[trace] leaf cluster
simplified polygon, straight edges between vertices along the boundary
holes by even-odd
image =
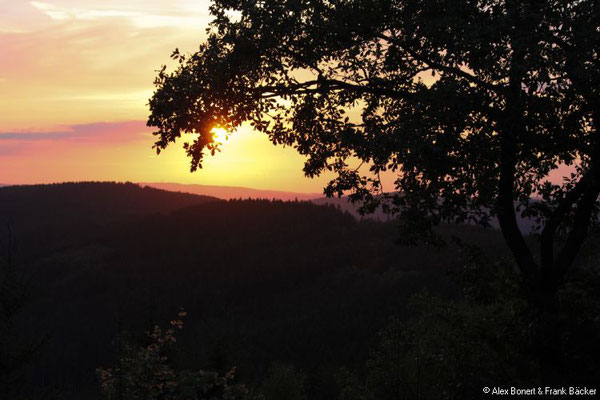
[[[182,309],[178,314],[178,319],[171,321],[169,329],[164,330],[155,325],[151,332],[147,332],[147,343],[139,344],[129,342],[123,334],[118,337],[122,350],[117,365],[110,368],[98,368],[97,373],[100,380],[102,392],[107,400],[121,399],[136,400],[240,400],[248,399],[248,392],[244,386],[234,383],[235,373],[235,367],[223,375],[214,371],[208,370],[191,371],[187,370],[176,371],[169,361],[168,350],[176,341],[176,331],[183,328],[182,318],[187,314]]]
[[[545,177],[559,166],[577,164],[581,170],[587,170],[596,151],[595,135],[598,113],[600,11],[595,1],[430,0],[279,0],[275,1],[215,0],[210,8],[213,18],[206,41],[194,55],[172,54],[180,63],[174,72],[159,71],[148,124],[156,128],[158,152],[187,133],[196,138],[185,146],[191,158],[192,171],[201,166],[204,153],[219,151],[209,132],[216,125],[232,131],[245,122],[268,135],[273,143],[291,146],[307,158],[303,172],[311,177],[330,170],[337,175],[324,190],[328,196],[350,193],[353,199],[366,201],[365,212],[384,202],[391,213],[418,215],[425,229],[442,221],[489,223],[496,214],[502,151],[510,151],[514,160],[515,198],[523,215],[547,219],[570,186],[551,183]],[[383,195],[381,173],[390,171],[398,176],[392,192]],[[507,150],[501,149],[508,134],[511,143]]]

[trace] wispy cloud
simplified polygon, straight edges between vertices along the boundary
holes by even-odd
[[[168,57],[176,46],[182,51],[195,51],[204,39],[209,20],[209,0],[32,0],[0,0],[0,166],[0,182],[23,183],[81,180],[192,181],[220,185],[292,188],[304,181],[301,158],[291,149],[275,149],[265,135],[256,135],[249,129],[227,143],[222,154],[207,161],[202,173],[190,174],[188,157],[180,146],[172,147],[156,158],[151,147],[154,139],[144,122],[149,112],[147,102],[154,88],[152,83],[162,64],[177,65]],[[296,178],[290,178],[290,170],[295,173]]]
[[[41,127],[73,122],[144,119],[148,112],[146,103],[153,90],[153,80],[162,64],[173,64],[169,56],[176,46],[183,51],[194,51],[202,41],[209,21],[208,0],[66,0],[0,1],[0,104],[2,111],[0,119],[0,131],[9,131],[31,126]]]
[[[103,19],[109,19],[120,18],[129,20],[133,25],[139,28],[171,27],[197,27],[201,24],[206,24],[209,16],[205,9],[185,7],[179,2],[173,2],[171,7],[156,7],[148,6],[148,4],[132,4],[127,5],[122,2],[107,1],[102,4],[87,4],[87,7],[82,7],[80,3],[75,6],[70,5],[68,1],[61,4],[54,4],[37,1],[31,1],[32,6],[52,19],[58,21],[78,20],[83,21],[95,21]]]
[[[66,126],[59,130],[55,130],[46,132],[30,131],[6,132],[0,132],[0,143],[10,141],[13,146],[19,143],[25,144],[29,142],[44,141],[71,141],[104,142],[111,141],[117,144],[141,140],[143,138],[148,136],[150,129],[146,127],[144,121],[122,121],[118,122],[99,122]]]

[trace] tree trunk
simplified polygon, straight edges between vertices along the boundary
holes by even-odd
[[[535,332],[532,345],[535,357],[539,363],[540,383],[545,386],[554,386],[563,382],[565,376],[564,369],[564,360],[561,341],[562,331],[559,321],[559,316],[557,298],[557,291],[554,286],[546,287],[541,286],[532,300],[533,304],[533,321]]]

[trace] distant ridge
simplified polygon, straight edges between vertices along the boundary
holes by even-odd
[[[287,201],[299,200],[302,201],[309,201],[317,205],[331,205],[344,212],[348,212],[358,220],[367,219],[381,221],[388,221],[392,218],[381,210],[377,210],[374,214],[361,215],[358,211],[360,204],[354,204],[350,202],[348,197],[336,198],[328,198],[320,193],[291,192],[271,190],[264,190],[242,187],[193,184],[167,183],[148,183],[140,182],[139,185],[143,187],[149,187],[163,190],[209,196],[227,200],[236,199],[277,199]]]
[[[0,188],[0,224],[9,223],[19,225],[25,225],[32,223],[39,225],[61,221],[61,224],[89,222],[104,224],[123,217],[135,215],[158,213],[169,213],[182,208],[220,200],[213,197],[171,192],[130,183],[102,182],[68,182],[64,183],[29,185],[14,185]]]
[[[225,199],[251,198],[289,200],[311,200],[324,197],[319,193],[312,193],[292,192],[269,190],[262,190],[243,187],[227,186],[220,186],[193,184],[167,183],[145,182],[139,182],[141,186],[151,187],[164,190],[180,192],[215,197]]]

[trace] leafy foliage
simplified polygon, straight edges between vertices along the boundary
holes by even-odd
[[[140,345],[126,342],[122,344],[123,350],[116,367],[110,368],[99,368],[97,372],[101,382],[101,388],[107,400],[121,399],[136,400],[239,400],[248,399],[248,391],[244,386],[234,383],[235,367],[221,377],[217,372],[201,370],[197,371],[176,371],[170,364],[167,353],[169,349],[176,341],[175,331],[184,328],[182,319],[186,314],[182,309],[178,314],[178,319],[171,321],[169,329],[163,330],[158,326],[154,326],[153,330],[147,333],[148,344]],[[123,336],[118,339],[123,340]]]
[[[524,356],[527,342],[518,313],[523,310],[500,303],[486,305],[448,301],[424,295],[416,298],[413,307],[420,312],[419,316],[408,323],[395,320],[382,332],[381,341],[369,364],[368,385],[379,399],[459,399],[476,397],[483,387],[492,383],[500,385],[530,385],[534,380],[535,363]]]
[[[264,397],[264,400],[278,400],[282,399],[293,400],[306,400],[307,398],[305,387],[306,376],[297,370],[293,365],[280,363],[273,363],[269,369],[267,376],[261,387],[261,393]]]
[[[367,385],[377,399],[457,399],[478,397],[482,387],[491,385],[530,385],[538,380],[537,364],[530,351],[530,339],[528,331],[527,303],[521,294],[514,273],[510,274],[510,265],[503,262],[484,263],[479,252],[472,247],[463,247],[465,264],[453,271],[454,279],[461,284],[462,296],[455,300],[444,299],[424,293],[414,296],[411,303],[413,317],[407,321],[393,319],[381,334],[380,342],[367,366]]]
[[[518,282],[519,277],[508,263],[502,262],[490,262],[481,257],[481,253],[472,247],[464,247],[466,262],[464,266],[453,271],[453,276],[463,289],[460,299],[444,299],[424,292],[414,296],[411,302],[412,317],[408,319],[393,318],[381,333],[379,342],[366,366],[366,374],[363,381],[346,370],[341,381],[341,399],[354,398],[369,400],[382,399],[451,399],[478,398],[484,386],[507,386],[524,387],[543,384],[543,366],[537,356],[536,330],[541,326],[531,322],[532,309]],[[600,349],[596,344],[600,338],[598,295],[590,292],[598,287],[596,266],[581,273],[559,294],[558,326],[562,336],[557,343],[561,362],[565,365],[564,374],[556,384],[589,385],[598,381]],[[584,299],[587,304],[578,303]]]

